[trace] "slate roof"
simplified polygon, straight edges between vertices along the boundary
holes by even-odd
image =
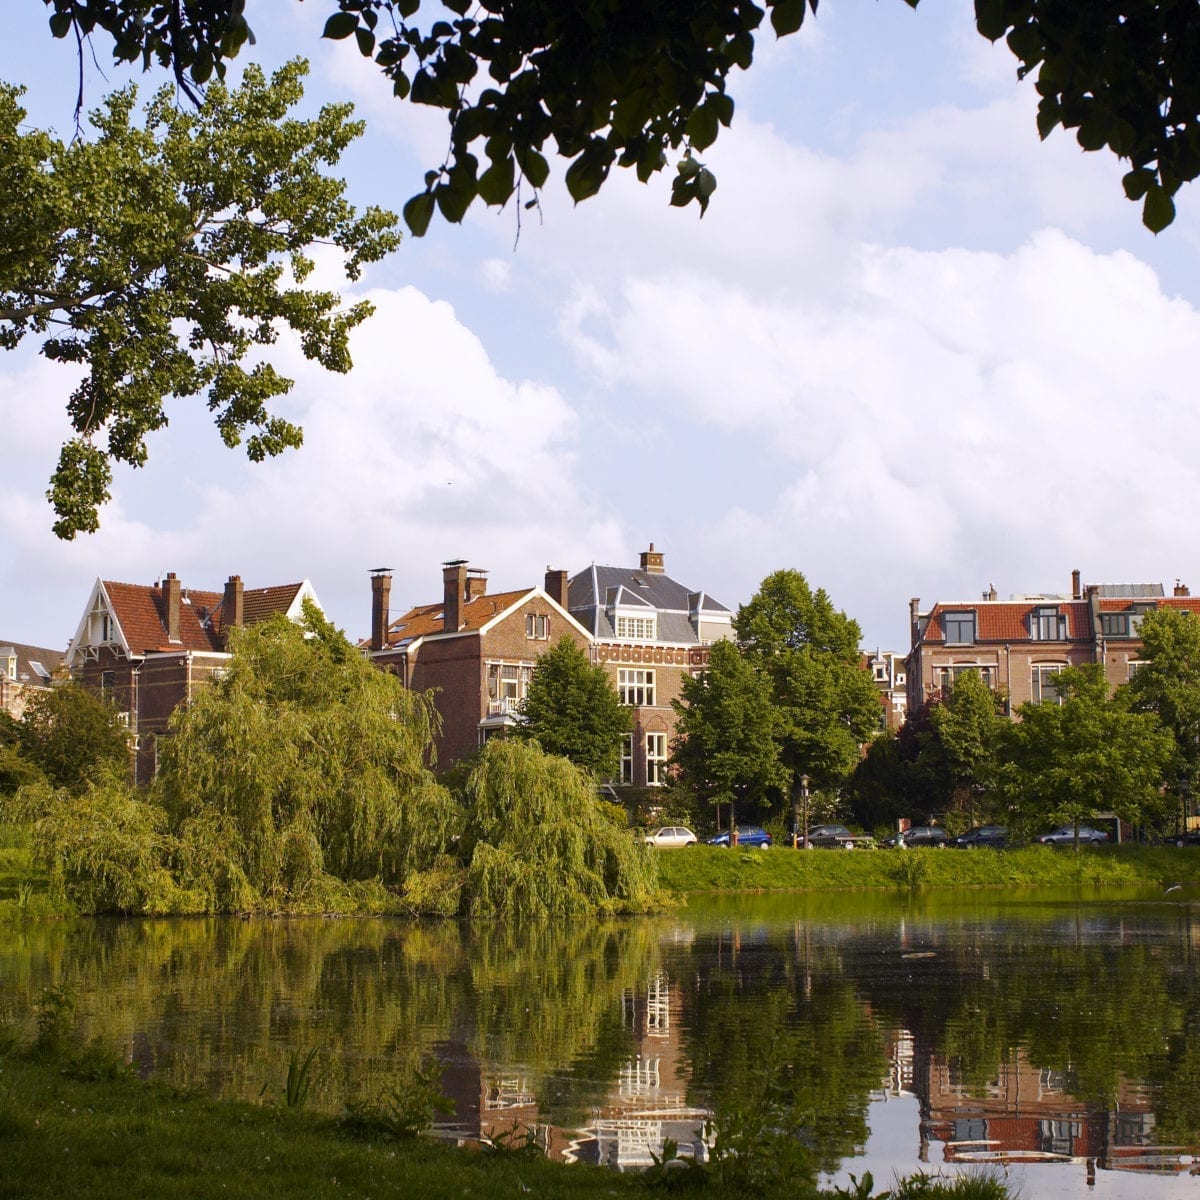
[[[610,606],[615,604],[626,609],[648,608],[657,612],[657,641],[672,644],[697,644],[701,641],[690,617],[695,613],[713,618],[730,617],[731,610],[705,593],[692,591],[665,574],[652,572],[639,568],[593,565],[570,580],[568,586],[569,609],[572,616],[600,640],[617,640]]]
[[[443,602],[413,608],[389,624],[385,641],[385,649],[402,648],[418,638],[438,635],[445,632]],[[527,597],[537,589],[528,588],[519,590],[491,594],[485,593],[463,602],[461,609],[462,632],[477,631],[498,615]]]
[[[65,651],[57,650],[9,641],[2,641],[0,645],[0,671],[7,671],[7,662],[14,654],[17,660],[16,669],[16,681],[41,686],[48,686],[54,671],[64,665]]]
[[[179,642],[169,642],[165,591],[158,585],[144,585],[110,581],[101,581],[131,653],[137,655],[160,650],[210,652],[224,651],[222,612],[224,593],[183,588],[181,593]],[[243,593],[243,618],[245,626],[256,624],[277,613],[287,613],[305,584],[297,583],[256,589],[245,589]]]

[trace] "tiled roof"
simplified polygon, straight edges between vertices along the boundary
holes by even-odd
[[[444,633],[444,605],[439,603],[414,607],[389,625],[386,641],[387,647],[395,647],[422,637]],[[464,602],[461,608],[462,631],[477,631],[495,617],[530,594],[535,589],[528,588],[509,592],[490,594],[486,593]]]
[[[924,642],[943,642],[945,638],[941,617],[946,613],[974,612],[976,616],[975,642],[1010,642],[1031,640],[1029,618],[1035,608],[1056,607],[1067,616],[1067,640],[1091,640],[1092,634],[1089,606],[1086,601],[1046,601],[977,601],[958,603],[938,603],[931,611],[922,638]]]
[[[1111,598],[1100,597],[1099,602],[1100,612],[1115,612],[1132,611],[1136,607],[1159,607],[1193,611],[1200,614],[1200,596],[1192,596],[1170,597],[1161,596],[1154,598],[1137,598],[1133,597]]]
[[[179,642],[169,642],[165,594],[161,586],[103,581],[103,586],[112,604],[113,610],[132,654],[139,655],[148,651],[181,649],[202,652],[221,652],[224,648],[221,614],[224,593],[185,588],[181,592]],[[286,613],[304,584],[289,584],[244,591],[243,597],[243,620],[246,625],[256,624],[277,613]]]
[[[16,679],[20,682],[26,682],[38,685],[48,684],[54,671],[63,666],[66,652],[57,650],[9,641],[2,641],[0,645],[0,672],[7,672],[7,659],[14,653],[17,660],[16,671]]]

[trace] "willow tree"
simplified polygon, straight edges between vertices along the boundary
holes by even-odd
[[[317,902],[334,881],[352,883],[376,880],[393,888],[432,863],[454,832],[456,809],[448,793],[436,783],[428,765],[437,717],[429,697],[405,690],[396,677],[376,670],[309,604],[301,626],[280,616],[239,633],[228,672],[173,718],[171,735],[162,741],[157,789],[180,841],[181,882],[190,889],[207,889],[217,909],[303,904],[307,898]]]
[[[657,870],[649,850],[635,841],[623,821],[597,794],[593,778],[565,758],[545,754],[537,745],[495,738],[488,743],[467,786],[467,809],[460,849],[466,868],[464,907],[471,916],[501,915],[519,920],[585,915],[599,911],[624,912],[644,911],[654,902]]]

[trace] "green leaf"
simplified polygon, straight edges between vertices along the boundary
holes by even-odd
[[[56,38],[65,38],[70,31],[72,23],[70,14],[66,12],[57,12],[49,18],[49,25],[52,35]]]
[[[353,13],[339,12],[330,16],[326,23],[322,35],[324,39],[339,40],[347,38],[355,31],[359,24],[357,15]]]
[[[1094,113],[1081,123],[1077,135],[1077,141],[1084,150],[1091,151],[1101,150],[1107,143],[1111,126],[1111,120],[1107,113]]]
[[[515,186],[514,173],[515,165],[512,156],[507,156],[494,162],[480,177],[478,183],[478,193],[487,205],[503,206],[513,192]]]
[[[577,203],[597,193],[607,176],[613,155],[611,148],[599,138],[594,138],[566,171],[565,180],[568,192]]]
[[[770,9],[770,18],[773,29],[779,38],[796,32],[801,28],[805,14],[805,0],[778,0]]]
[[[975,0],[976,25],[978,32],[990,41],[994,42],[1005,36],[1010,24],[1006,16],[1004,0]]]
[[[1144,203],[1142,217],[1144,226],[1156,235],[1171,224],[1175,216],[1175,206],[1173,200],[1161,186],[1153,185],[1147,191]]]
[[[397,0],[396,8],[402,18],[406,20],[417,12],[420,6],[420,0]]]
[[[1129,171],[1123,178],[1123,186],[1128,199],[1132,201],[1136,201],[1144,197],[1149,189],[1155,182],[1155,172],[1149,168],[1143,167]]]
[[[355,35],[360,53],[365,57],[371,57],[374,51],[375,43],[375,34],[368,29],[360,26],[355,29]]]
[[[428,191],[414,196],[403,207],[403,217],[414,237],[422,237],[426,232],[430,223],[435,207],[435,201],[433,193]]]
[[[465,179],[459,179],[452,182],[439,184],[435,191],[436,203],[444,218],[454,224],[460,223],[477,193],[477,185]]]
[[[735,105],[733,99],[725,93],[714,92],[707,97],[706,106],[712,109],[722,125],[729,127],[733,117]]]
[[[718,118],[714,109],[708,104],[702,104],[691,112],[687,124],[687,132],[692,145],[698,150],[704,150],[716,140],[719,128]]]
[[[517,163],[525,179],[536,189],[543,187],[549,175],[549,167],[546,158],[536,150],[529,147],[517,146],[514,151]]]

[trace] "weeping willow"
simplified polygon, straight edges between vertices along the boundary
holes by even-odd
[[[301,627],[280,616],[240,633],[228,672],[173,718],[171,735],[162,744],[156,793],[179,840],[178,864],[183,887],[207,892],[216,911],[278,906],[322,908],[343,885],[376,883],[395,890],[411,875],[430,866],[455,832],[458,811],[448,792],[436,783],[427,765],[437,717],[429,697],[405,690],[394,676],[376,670],[311,606]]]
[[[501,915],[521,921],[548,917],[557,918],[601,912],[635,912],[647,910],[655,902],[656,869],[650,852],[614,821],[589,776],[564,758],[544,754],[536,744],[496,739],[489,742],[467,785],[467,810],[460,850],[466,870],[464,907],[471,916]]]

